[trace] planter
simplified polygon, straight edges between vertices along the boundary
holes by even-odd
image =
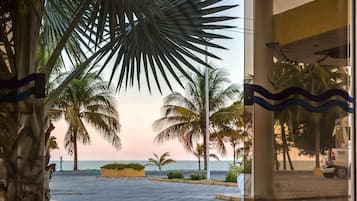
[[[237,178],[237,182],[238,188],[240,191],[242,196],[247,197],[247,196],[250,197],[251,195],[252,178],[251,174],[242,174],[244,173],[240,174],[239,175]]]
[[[145,166],[142,165],[137,163],[123,164],[113,163],[111,164],[107,164],[101,167],[101,176],[104,177],[144,177],[145,175],[145,169],[144,171]]]
[[[144,177],[145,175],[145,171],[144,169],[140,170],[138,170],[131,168],[126,168],[119,170],[115,169],[111,169],[101,168],[101,176],[104,177]]]

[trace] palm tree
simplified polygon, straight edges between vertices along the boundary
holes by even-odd
[[[77,141],[85,145],[90,143],[90,135],[87,128],[88,124],[94,126],[104,138],[116,148],[119,149],[121,145],[120,139],[117,134],[118,134],[120,130],[119,117],[118,113],[114,106],[114,100],[111,96],[112,91],[106,87],[108,84],[98,77],[96,72],[80,76],[72,81],[69,86],[65,88],[64,92],[60,96],[51,110],[50,109],[50,114],[57,119],[60,115],[64,115],[66,121],[69,127],[65,135],[65,147],[70,155],[74,154],[74,165],[73,170],[78,171],[78,150]]]
[[[205,84],[204,77],[197,75],[191,79],[191,83],[188,79],[185,88],[186,94],[185,96],[177,92],[173,92],[164,99],[164,104],[161,109],[162,111],[163,117],[155,121],[153,125],[154,130],[159,131],[154,141],[161,144],[165,141],[175,139],[179,140],[183,145],[185,150],[192,153],[194,141],[203,138],[204,146],[204,150],[207,145],[205,144],[206,140],[205,129]],[[211,117],[222,108],[230,101],[236,97],[239,91],[236,85],[232,84],[227,87],[226,86],[229,82],[227,75],[224,71],[217,69],[210,70],[208,75],[209,85],[209,109]],[[213,129],[220,122],[215,120],[217,118],[210,118],[210,128]],[[207,163],[206,152],[204,152],[204,169],[207,170]],[[226,153],[224,149],[219,149],[222,154]]]
[[[197,143],[196,147],[192,152],[197,159],[198,161],[198,170],[201,170],[201,158],[205,157],[204,156],[205,151],[204,146],[205,145]],[[212,158],[218,160],[219,160],[219,157],[215,154],[211,154],[213,153],[209,154],[210,158]]]
[[[314,65],[310,65],[306,66],[304,70],[305,78],[303,84],[303,88],[309,91],[313,94],[320,94],[328,90],[333,88],[347,90],[348,84],[348,72],[347,67],[324,66],[319,64]],[[330,110],[324,113],[310,113],[305,110],[301,111],[301,117],[305,117],[300,119],[304,124],[304,131],[306,134],[310,132],[315,139],[311,139],[314,143],[315,168],[320,168],[320,153],[324,148],[321,143],[323,140],[328,141],[326,138],[332,139],[332,132],[335,120],[347,113],[340,108],[331,108]],[[310,101],[310,104],[314,105],[314,102]]]
[[[35,73],[40,73],[45,76],[39,76],[36,88],[36,96],[25,97],[20,104],[16,102],[2,103],[0,109],[5,116],[7,124],[2,134],[7,141],[9,146],[2,147],[5,154],[4,162],[7,170],[6,181],[7,185],[6,200],[49,200],[48,181],[45,177],[43,164],[45,160],[42,156],[45,151],[45,132],[49,125],[48,111],[52,108],[58,98],[73,79],[84,73],[86,67],[101,62],[102,68],[111,69],[110,82],[117,82],[117,88],[133,86],[135,80],[141,86],[140,75],[144,74],[146,78],[146,84],[151,92],[151,77],[160,90],[161,83],[158,78],[159,73],[163,76],[167,85],[172,88],[167,78],[168,72],[181,84],[176,72],[180,72],[187,77],[192,72],[198,73],[191,61],[209,66],[191,51],[212,57],[217,57],[201,48],[207,46],[218,48],[224,48],[216,44],[204,40],[203,37],[216,38],[229,38],[225,36],[207,32],[207,30],[231,28],[218,22],[229,20],[235,18],[224,16],[217,16],[216,13],[229,9],[235,6],[215,6],[220,0],[216,1],[202,0],[204,1],[185,0],[181,1],[165,0],[154,1],[150,0],[43,0],[13,0],[11,1],[0,1],[0,79],[21,79]],[[73,72],[66,77],[55,90],[43,97],[43,90],[58,63],[65,63],[76,68]],[[31,93],[30,85],[25,85],[24,89]],[[17,93],[17,89],[12,89],[9,94]]]
[[[321,151],[327,148],[332,141],[332,131],[335,120],[346,113],[339,108],[332,108],[324,113],[312,113],[303,109],[297,105],[286,109],[283,111],[275,113],[275,120],[281,125],[282,129],[283,156],[287,155],[291,168],[292,165],[289,154],[289,150],[287,141],[286,134],[292,134],[294,145],[300,149],[300,152],[304,154],[315,155],[315,167],[320,168],[320,161],[319,156]],[[275,89],[280,90],[293,86],[300,87],[313,94],[317,95],[322,93],[329,89],[333,88],[346,90],[347,88],[348,72],[346,67],[324,66],[320,64],[302,64],[298,66],[285,62],[279,62],[274,65],[274,69],[271,76],[270,81]],[[320,103],[309,101],[310,105],[319,105]],[[296,130],[301,130],[303,134],[296,135]],[[285,133],[286,129],[284,129],[287,125],[289,133]]]
[[[161,171],[163,166],[168,164],[176,162],[176,161],[172,159],[169,159],[166,157],[170,157],[169,152],[165,152],[164,154],[159,157],[156,153],[153,153],[153,154],[155,158],[150,158],[148,159],[149,163],[148,164],[154,165],[158,167],[159,171]]]
[[[227,107],[222,108],[211,117],[213,121],[218,122],[216,126],[215,131],[211,135],[211,141],[215,142],[221,150],[226,150],[225,145],[227,142],[232,146],[233,150],[233,164],[235,164],[237,158],[241,150],[238,147],[239,145],[244,144],[245,133],[243,116],[244,112],[243,103],[243,97],[242,93],[239,93],[239,100],[235,101],[234,103]]]
[[[278,125],[281,131],[281,137],[280,137],[282,144],[279,144],[277,140],[278,136],[276,134],[274,139],[275,141],[274,145],[275,149],[275,157],[276,169],[279,170],[278,152],[282,149],[283,159],[283,170],[286,170],[286,158],[287,156],[290,165],[290,169],[293,170],[293,165],[290,157],[289,150],[289,145],[287,135],[294,135],[295,131],[294,130],[295,126],[292,125],[296,123],[296,114],[300,113],[297,106],[292,106],[282,111],[274,112],[274,124]],[[273,65],[273,70],[269,78],[270,82],[276,91],[281,91],[287,88],[292,87],[302,87],[301,78],[301,73],[300,69],[296,66],[285,62],[278,62]]]

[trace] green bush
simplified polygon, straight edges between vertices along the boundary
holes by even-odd
[[[230,182],[237,183],[237,174],[236,174],[229,172],[226,174],[226,179],[225,180],[226,182]]]
[[[253,173],[252,172],[252,160],[248,160],[244,161],[244,162],[240,164],[239,169],[238,175],[242,173],[249,174]]]
[[[183,173],[179,171],[171,171],[167,173],[168,179],[183,178],[184,178]]]
[[[206,179],[206,176],[202,173],[194,173],[190,175],[191,180],[201,180]]]
[[[102,168],[108,169],[112,169],[121,170],[127,168],[131,168],[137,170],[142,170],[146,167],[145,166],[137,163],[123,164],[114,163],[112,164],[107,164],[101,167]]]

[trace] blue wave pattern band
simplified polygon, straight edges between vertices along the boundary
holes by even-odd
[[[343,101],[339,100],[331,100],[319,106],[315,107],[304,101],[303,100],[294,98],[285,100],[281,103],[274,105],[271,104],[264,99],[260,97],[254,96],[254,102],[260,105],[266,109],[272,111],[281,111],[286,108],[293,105],[299,105],[303,107],[305,109],[311,112],[321,113],[325,112],[331,108],[331,107],[338,106],[340,107],[349,113],[353,113],[355,112],[354,108],[349,107],[347,103]]]
[[[12,95],[10,95],[0,96],[0,102],[15,102],[24,100],[34,93],[35,88],[33,88],[35,87],[31,88],[18,94]]]
[[[349,96],[349,95],[346,91],[338,89],[331,89],[319,95],[313,95],[306,91],[298,87],[291,87],[286,89],[281,92],[274,94],[270,93],[269,91],[262,87],[258,85],[251,85],[251,86],[253,90],[254,91],[271,100],[282,100],[287,98],[292,95],[301,95],[310,100],[318,102],[322,102],[334,96],[339,96],[343,98],[347,101],[352,103],[356,103],[355,102],[354,98]]]
[[[31,74],[26,77],[22,79],[17,81],[16,79],[0,80],[0,88],[3,89],[14,89],[19,88],[36,79],[37,74]]]
[[[259,104],[266,109],[272,111],[281,111],[293,105],[300,105],[305,109],[311,112],[321,113],[326,111],[332,107],[338,106],[343,109],[349,113],[355,113],[354,105],[355,101],[353,97],[349,96],[348,92],[338,89],[331,89],[319,95],[314,95],[302,89],[297,87],[293,87],[286,89],[279,93],[275,94],[271,93],[263,87],[257,85],[251,84],[245,84],[245,97],[246,105],[251,105],[255,103]],[[321,102],[326,102],[318,106],[314,106],[310,104],[306,101],[298,98],[294,98],[286,99],[292,95],[301,95],[310,100],[310,101]],[[266,100],[264,98],[272,100],[277,100],[284,101],[274,105],[270,103]],[[342,97],[346,101],[335,99],[329,100],[330,98],[335,96]],[[264,97],[254,96],[254,92],[256,92]],[[351,103],[353,106],[349,107]]]
[[[15,102],[22,101],[29,97],[32,93],[33,94],[38,98],[44,98],[45,96],[45,74],[41,73],[34,73],[25,77],[20,80],[18,80],[15,78],[4,80],[0,80],[0,89],[11,90],[13,90],[7,93],[0,94],[0,102]],[[26,85],[34,80],[34,87],[33,87],[22,92],[17,94],[15,90],[22,87]]]

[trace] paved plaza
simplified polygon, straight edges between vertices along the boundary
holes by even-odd
[[[52,201],[156,201],[160,200],[165,201],[214,201],[217,193],[238,197],[239,193],[237,187],[210,185],[175,183],[152,181],[147,178],[152,177],[165,177],[164,172],[149,172],[148,177],[142,178],[105,178],[99,177],[99,172],[58,172],[54,173],[53,177],[50,183]],[[312,176],[310,172],[302,173],[293,173],[281,173],[276,176],[275,190],[277,191],[277,198],[284,200],[307,200],[315,201],[319,200],[340,201],[347,201],[347,180],[337,179],[328,179]],[[214,179],[220,179],[224,178],[224,173],[219,172],[212,175]],[[188,172],[184,175],[188,178]]]
[[[165,201],[214,201],[216,193],[235,194],[239,193],[237,187],[232,187],[209,185],[186,184],[180,183],[168,183],[148,180],[148,178],[101,178],[95,173],[85,173],[55,172],[50,183],[52,201],[156,201],[160,200]]]

